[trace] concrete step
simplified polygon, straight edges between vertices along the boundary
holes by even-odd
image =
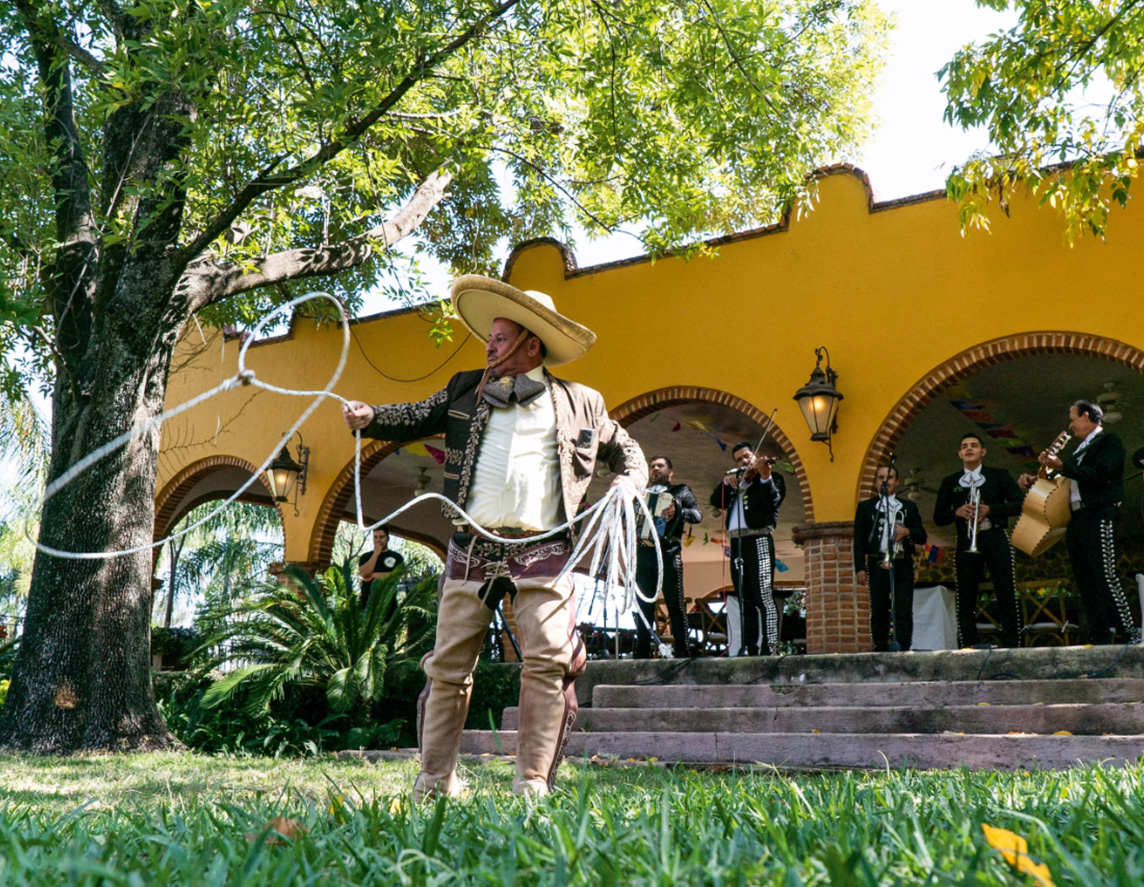
[[[576,680],[576,692],[582,707],[591,704],[596,685],[710,685],[743,686],[898,683],[915,682],[999,682],[1003,679],[1044,680],[1107,678],[1144,678],[1144,645],[1122,647],[1059,647],[895,653],[865,653],[742,658],[716,658],[689,660],[594,660],[588,663],[586,674]]]
[[[881,769],[890,768],[945,769],[954,768],[1019,770],[1060,769],[1095,760],[1117,766],[1134,763],[1144,754],[1144,741],[1141,737],[930,734],[732,733],[629,732],[625,733],[573,733],[565,752],[570,759],[597,756],[627,758],[656,757],[660,762],[757,764],[800,769],[837,768]],[[465,731],[461,751],[468,754],[515,754],[516,732],[504,731]]]
[[[737,708],[852,706],[941,706],[974,705],[985,702],[994,705],[1129,703],[1144,701],[1144,679],[1128,678],[1045,680],[937,681],[857,684],[851,683],[720,685],[695,685],[677,684],[652,686],[596,685],[593,690],[592,708]]]
[[[1144,705],[1132,703],[1105,704],[918,707],[871,707],[632,709],[598,708],[580,710],[575,729],[581,732],[699,732],[786,733],[935,733],[951,732],[983,734],[1003,734],[1011,732],[1050,734],[1060,731],[1089,735],[1144,735]],[[516,710],[506,709],[501,729],[516,729],[519,723]]]

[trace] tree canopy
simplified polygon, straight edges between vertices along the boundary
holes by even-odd
[[[566,234],[575,220],[593,233],[639,223],[650,249],[668,249],[703,234],[772,220],[805,190],[808,170],[845,155],[871,128],[870,84],[878,72],[888,22],[871,0],[392,0],[15,0],[0,9],[0,347],[22,370],[4,377],[12,393],[33,369],[53,383],[51,482],[96,449],[162,411],[174,344],[192,315],[219,324],[249,320],[290,296],[293,284],[316,279],[354,306],[388,260],[390,246],[417,231],[427,249],[458,271],[490,271],[497,242]],[[40,751],[164,746],[170,740],[151,698],[147,651],[154,494],[159,431],[151,427],[122,450],[76,477],[42,509],[41,541],[56,550],[88,553],[140,549],[105,562],[37,556],[28,599],[27,620],[0,726],[0,743]]]
[[[977,0],[978,6],[1019,11],[1019,24],[978,44],[965,46],[940,72],[948,98],[946,120],[964,127],[984,126],[996,149],[978,154],[952,172],[947,183],[949,195],[960,202],[962,227],[988,227],[985,209],[993,198],[1005,209],[1015,190],[1027,188],[1042,202],[1063,213],[1070,242],[1087,231],[1103,237],[1112,206],[1126,204],[1137,174],[1144,124],[1144,92],[1141,85],[1141,59],[1144,55],[1144,0]]]
[[[773,219],[803,188],[806,172],[852,148],[870,131],[869,85],[878,72],[887,23],[870,0],[733,0],[595,3],[439,0],[385,4],[296,0],[138,0],[131,3],[21,0],[0,20],[5,48],[0,173],[5,272],[0,315],[26,328],[45,318],[41,279],[77,227],[103,273],[151,239],[174,251],[195,311],[213,303],[222,320],[256,316],[289,280],[341,270],[337,289],[352,302],[378,270],[346,271],[421,224],[425,246],[457,271],[490,270],[497,241],[568,234],[573,219],[594,234],[645,220],[649,248],[668,249],[702,233],[731,230]],[[45,131],[43,114],[61,112],[60,100],[73,105]],[[226,297],[258,289],[260,297],[221,305]],[[83,177],[79,189],[64,187],[61,176]],[[65,210],[81,216],[59,229]]]

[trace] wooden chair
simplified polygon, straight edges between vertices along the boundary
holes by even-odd
[[[1039,580],[1017,583],[1017,589],[1021,604],[1024,629],[1023,646],[1033,647],[1054,646],[1067,646],[1077,642],[1078,624],[1069,620],[1067,602],[1070,589],[1065,579],[1050,580]]]
[[[975,617],[979,643],[990,643],[1001,646],[1001,625],[996,612],[996,600],[991,583],[984,582],[980,584]]]

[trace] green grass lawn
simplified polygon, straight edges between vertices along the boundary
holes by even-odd
[[[499,761],[466,764],[469,797],[413,808],[404,798],[416,770],[409,760],[374,764],[328,758],[301,760],[212,757],[187,754],[53,758],[0,755],[0,885],[158,885],[453,884],[695,884],[728,885],[1037,884],[1035,877],[1017,872],[984,838],[983,822],[1027,838],[1030,864],[1043,864],[1041,885],[1144,885],[1144,767],[1023,774],[890,772],[788,774],[761,767],[720,772],[572,763],[561,770],[561,791],[539,801],[511,797],[511,767]],[[269,824],[277,816],[301,826],[294,839],[280,838]]]

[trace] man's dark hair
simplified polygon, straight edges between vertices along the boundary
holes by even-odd
[[[878,465],[875,472],[875,478],[880,470],[888,469],[887,480],[891,475],[900,479],[900,475],[896,466],[882,465]]]
[[[976,439],[983,448],[985,447],[985,443],[982,437],[977,432],[968,432],[963,434],[959,441],[959,445],[967,439]]]
[[[662,455],[653,455],[649,460],[649,465],[653,462],[657,460],[662,459],[668,466],[669,470],[673,470],[673,465],[671,460],[669,457]]]
[[[1078,416],[1087,414],[1090,420],[1096,424],[1102,424],[1103,420],[1103,411],[1101,407],[1094,402],[1084,399],[1080,399],[1075,401],[1072,405],[1077,411]]]
[[[379,531],[386,533],[387,537],[392,535],[390,531],[389,525],[381,525],[374,528],[373,531],[375,533]]]
[[[754,447],[753,443],[746,441],[740,441],[731,448],[733,457],[740,449],[747,448],[753,451]]]

